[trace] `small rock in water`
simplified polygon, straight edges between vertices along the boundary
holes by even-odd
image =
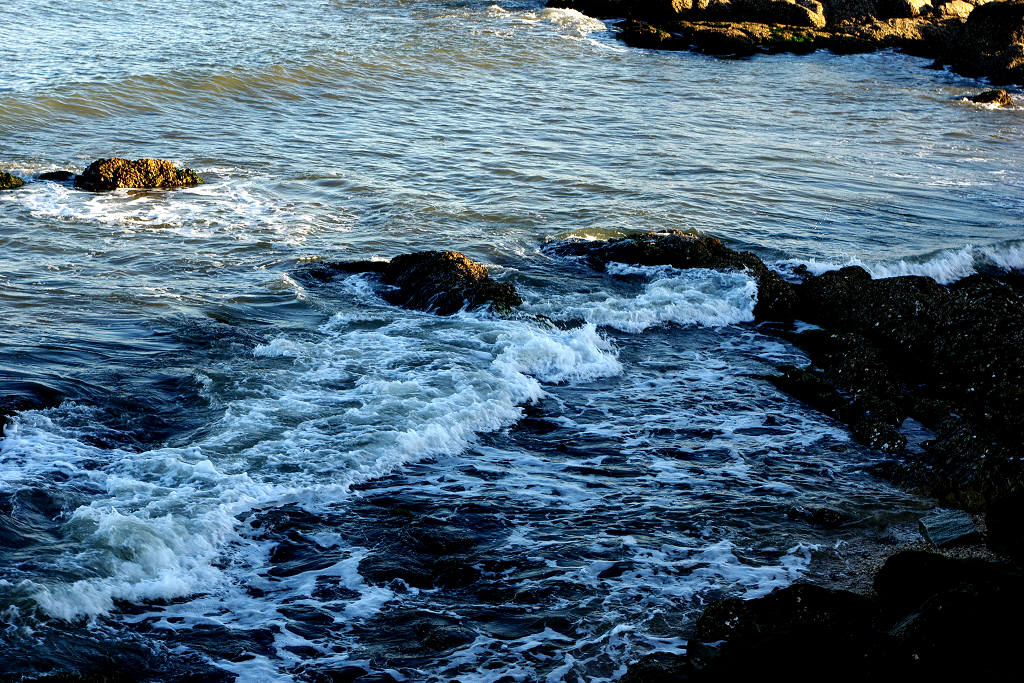
[[[0,171],[0,190],[14,189],[24,185],[24,180],[5,171]]]
[[[989,90],[967,98],[974,103],[983,104],[991,104],[1000,107],[1014,107],[1014,102],[1006,90],[1000,89],[996,90]]]
[[[178,169],[170,161],[157,159],[143,159],[131,160],[120,158],[96,160],[80,175],[75,178],[75,188],[97,192],[109,191],[120,188],[148,189],[153,188],[172,188],[196,185],[203,181],[192,169]]]
[[[58,170],[56,171],[52,171],[41,173],[38,177],[39,180],[56,182],[68,182],[74,180],[76,176],[74,172],[63,170]]]
[[[976,539],[978,531],[971,516],[964,511],[943,511],[929,515],[919,520],[919,526],[920,532],[925,539],[937,547],[943,547],[959,543],[965,543]]]

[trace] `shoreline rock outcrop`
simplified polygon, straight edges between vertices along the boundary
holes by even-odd
[[[938,66],[948,66],[956,72],[969,77],[987,77],[994,83],[1024,83],[1024,0],[820,0],[596,0],[549,0],[548,6],[574,9],[593,16],[628,19],[617,27],[617,37],[633,47],[669,50],[695,50],[715,55],[742,57],[761,52],[806,53],[826,48],[838,53],[867,52],[891,47],[935,59]]]
[[[430,312],[440,315],[451,315],[465,309],[485,308],[498,314],[507,314],[523,303],[513,284],[501,283],[491,278],[485,266],[470,259],[460,252],[448,251],[426,251],[397,256],[389,261],[365,261],[317,264],[304,271],[309,277],[325,282],[342,273],[366,273],[375,275],[388,289],[381,292],[381,296],[390,303],[405,308]]]
[[[120,158],[103,158],[95,161],[74,179],[75,188],[99,193],[120,188],[145,189],[167,189],[192,186],[202,183],[202,179],[191,169],[175,167],[170,161],[148,158],[132,160]]]
[[[921,275],[876,279],[857,266],[805,277],[799,284],[785,281],[752,253],[733,250],[716,238],[675,231],[660,233],[641,233],[603,242],[574,240],[551,244],[547,250],[558,255],[579,258],[598,271],[612,261],[635,265],[741,270],[757,279],[756,322],[803,320],[818,328],[797,332],[785,326],[766,327],[805,350],[811,362],[807,367],[784,366],[770,380],[783,391],[848,425],[855,440],[878,450],[906,456],[878,467],[878,474],[939,499],[944,504],[977,512],[1004,498],[1024,497],[1024,458],[1018,436],[1024,432],[1024,277],[1018,274],[974,275],[947,286]],[[904,454],[908,441],[903,425],[917,422],[933,434],[916,452]]]

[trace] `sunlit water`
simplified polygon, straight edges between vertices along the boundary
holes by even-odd
[[[544,252],[545,242],[568,235],[597,238],[634,230],[681,229],[711,233],[783,267],[804,262],[814,271],[859,262],[878,276],[920,272],[948,282],[977,270],[1024,266],[1022,110],[988,110],[962,100],[980,86],[899,54],[779,56],[734,60],[626,49],[597,21],[535,2],[290,2],[74,3],[15,0],[0,21],[0,165],[31,181],[45,169],[77,169],[102,156],[165,157],[200,171],[204,186],[173,192],[121,191],[97,196],[45,181],[0,194],[0,300],[6,325],[0,356],[0,391],[32,383],[60,391],[61,406],[15,416],[0,447],[0,654],[13,672],[84,664],[96,648],[139,649],[153,658],[211,662],[247,681],[290,680],[350,664],[413,681],[596,681],[617,679],[630,661],[652,650],[683,651],[685,632],[705,602],[726,595],[758,595],[807,575],[817,554],[909,519],[926,505],[865,473],[876,456],[851,443],[841,427],[782,395],[760,377],[801,353],[751,326],[754,286],[746,275],[616,267],[603,276]],[[503,320],[479,312],[443,318],[391,308],[361,276],[316,285],[301,276],[309,260],[383,257],[434,247],[464,250],[524,294],[523,314]],[[458,554],[459,578],[434,587],[367,569],[404,562],[424,522],[473,538]],[[858,523],[837,532],[814,529],[802,512],[823,505],[843,507]],[[438,647],[415,629],[429,616],[462,634]]]

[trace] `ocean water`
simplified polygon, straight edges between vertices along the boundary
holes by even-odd
[[[980,270],[1024,267],[1024,110],[991,110],[964,101],[984,84],[926,68],[927,61],[899,54],[778,56],[733,60],[628,49],[600,21],[533,2],[187,0],[173,4],[14,0],[0,21],[0,165],[31,182],[0,197],[0,305],[6,325],[0,351],[0,397],[30,388],[60,396],[57,406],[14,414],[0,443],[0,656],[10,676],[89,669],[112,653],[135,657],[163,678],[212,665],[245,681],[291,681],[351,665],[410,681],[613,681],[646,652],[685,650],[685,633],[708,600],[755,595],[815,574],[821,559],[863,542],[897,539],[931,503],[895,489],[866,472],[879,456],[853,444],[841,426],[784,395],[762,378],[780,364],[803,362],[803,354],[750,323],[757,289],[745,274],[617,266],[602,275],[544,250],[556,239],[602,239],[636,230],[681,229],[713,234],[786,270],[805,263],[814,273],[857,262],[877,277],[924,273],[946,283]],[[478,311],[445,318],[393,308],[359,275],[320,285],[303,277],[303,267],[316,260],[367,259],[438,248],[462,250],[520,289],[523,313],[504,320]],[[198,170],[207,183],[191,189],[90,194],[34,179],[48,169],[80,169],[101,156],[164,157]],[[853,521],[837,531],[814,528],[806,513],[820,506],[840,507]]]

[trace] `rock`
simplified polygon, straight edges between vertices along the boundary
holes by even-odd
[[[999,107],[1014,107],[1014,103],[1006,90],[998,89],[996,90],[988,90],[973,96],[968,96],[967,100],[981,104],[990,104]]]
[[[684,49],[689,46],[668,32],[644,22],[631,20],[622,24],[616,36],[628,45],[639,48],[652,49]]]
[[[937,6],[935,10],[940,16],[966,19],[972,12],[975,6],[963,0],[951,0]]]
[[[340,272],[359,273],[372,273],[378,275],[383,283],[395,288],[381,294],[389,303],[411,309],[427,311],[442,315],[451,315],[463,309],[487,308],[493,312],[507,314],[523,303],[513,284],[498,283],[489,276],[487,268],[458,252],[448,251],[426,251],[394,257],[390,262],[359,262],[320,264],[307,274],[318,279],[329,279]]]
[[[1007,0],[999,2],[990,2],[977,7],[970,13],[957,40],[949,44],[945,52],[944,59],[956,72],[969,77],[987,76],[994,83],[1024,83],[1024,0]]]
[[[919,519],[919,531],[927,541],[940,548],[958,544],[973,542],[978,539],[978,531],[970,515],[962,511],[956,510],[952,511],[940,511]]]
[[[24,185],[24,181],[20,178],[0,169],[0,191],[18,188]]]
[[[734,677],[749,677],[753,680],[773,680],[792,675],[795,661],[803,671],[842,670],[844,675],[861,676],[885,669],[891,661],[891,637],[874,627],[878,608],[869,598],[844,591],[838,591],[807,584],[799,584],[773,591],[767,596],[751,600],[728,599],[710,605],[698,619],[688,652],[689,665],[694,671],[694,680],[743,680]],[[726,641],[716,648],[709,644]]]
[[[796,301],[794,289],[751,252],[738,252],[727,247],[717,238],[676,231],[660,232],[639,233],[603,242],[565,241],[550,246],[549,250],[560,256],[582,257],[593,269],[602,270],[611,262],[648,266],[667,265],[680,269],[703,268],[747,271],[756,279],[758,284],[758,301],[754,311],[755,318],[759,320],[791,318]]]
[[[931,12],[933,8],[931,0],[878,0],[876,13],[879,18],[914,18]]]
[[[848,21],[862,21],[870,17],[875,17],[879,15],[878,0],[824,0],[824,11],[828,26]]]
[[[196,185],[203,181],[193,170],[176,168],[169,160],[145,159],[132,160],[117,158],[96,160],[80,175],[75,178],[75,188],[97,192],[109,191],[119,188],[173,188]]]
[[[56,171],[51,171],[42,173],[38,176],[39,180],[55,182],[69,182],[74,180],[76,176],[74,172],[63,170],[58,170]]]
[[[757,51],[757,43],[745,32],[731,25],[692,25],[686,35],[689,43],[705,54],[721,56],[731,56],[740,57],[754,55]]]
[[[990,503],[985,515],[985,520],[988,544],[993,550],[1010,556],[1020,564],[1024,564],[1024,493],[1000,498]]]

